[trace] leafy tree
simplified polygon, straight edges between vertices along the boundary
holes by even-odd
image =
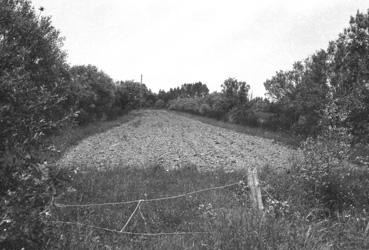
[[[157,98],[158,99],[163,100],[164,103],[166,103],[170,100],[169,99],[167,92],[161,89],[158,91]]]
[[[297,62],[293,65],[293,69],[288,71],[280,71],[276,72],[276,75],[269,79],[264,83],[265,88],[267,91],[267,95],[274,101],[282,103],[287,103],[295,98],[296,91],[296,87],[301,84],[302,80],[303,73],[304,67],[302,62]]]
[[[118,81],[117,92],[117,101],[122,108],[126,108],[130,109],[144,107],[148,104],[153,105],[155,98],[151,91],[147,88],[145,84],[138,83],[133,81],[120,81],[119,83]],[[146,101],[151,100],[150,104]]]
[[[1,134],[3,143],[10,144],[28,142],[35,133],[41,134],[51,131],[58,121],[63,120],[73,106],[74,101],[71,97],[71,90],[69,82],[68,66],[65,62],[65,54],[60,48],[62,44],[58,32],[51,24],[50,17],[40,17],[36,14],[29,1],[23,0],[9,0],[0,2],[0,85],[0,101],[2,118],[0,122],[2,130]],[[41,113],[40,106],[44,106]]]
[[[80,113],[79,122],[84,123],[95,119],[99,119],[107,115],[112,108],[115,101],[115,86],[113,81],[108,75],[103,72],[98,70],[95,66],[89,65],[85,66],[74,66],[70,69],[71,81],[73,85],[74,92],[76,96]]]
[[[28,80],[41,87],[49,89],[61,89],[60,92],[65,88],[61,82],[68,79],[68,67],[65,61],[65,53],[60,48],[64,39],[60,37],[59,32],[52,26],[50,17],[39,16],[34,10],[30,2],[25,0],[5,0],[0,2],[0,10],[1,14],[0,21],[0,72],[1,76],[13,74],[15,69],[17,74],[22,73],[28,75]]]
[[[322,111],[326,103],[326,98],[328,91],[327,77],[328,73],[327,58],[327,53],[322,50],[316,53],[302,62],[298,62],[293,65],[293,69],[288,71],[279,71],[271,79],[266,81],[264,85],[267,90],[267,95],[271,98],[274,103],[274,109],[278,116],[280,126],[287,129],[293,128],[296,132],[308,135],[316,132],[317,127],[322,115]]]
[[[44,136],[54,132],[73,116],[73,100],[70,95],[71,91],[69,83],[68,68],[64,58],[64,52],[60,49],[61,43],[59,33],[51,24],[50,18],[39,16],[32,7],[30,2],[25,0],[5,0],[0,2],[0,205],[0,232],[1,230],[0,245],[2,249],[41,249],[47,234],[46,224],[48,213],[47,208],[53,194],[56,181],[53,169],[38,156],[38,152],[42,145]]]
[[[246,84],[246,82],[239,81],[233,78],[229,78],[224,81],[224,82],[221,87],[222,87],[222,93],[229,101],[231,106],[237,105],[241,105],[245,104],[248,100],[248,92],[250,88],[250,86]]]
[[[269,107],[270,103],[268,99],[259,97],[258,97],[251,99],[249,102],[250,107],[255,111],[267,111],[267,110]]]
[[[183,98],[187,98],[191,97],[193,98],[200,97],[204,97],[208,95],[209,94],[209,90],[206,84],[204,84],[201,82],[198,82],[194,83],[186,83],[181,86],[181,87],[172,88],[171,87],[169,91],[159,90],[159,91],[156,98],[161,99],[166,103],[168,103],[168,101],[173,100],[180,97]]]
[[[248,92],[250,88],[250,86],[245,83],[247,82],[239,82],[240,87],[239,85],[238,97],[238,101],[239,105],[245,105],[248,100]]]
[[[211,107],[211,111],[209,115],[210,116],[219,119],[224,118],[227,113],[231,108],[231,104],[229,101],[229,99],[222,94],[217,92],[215,92],[208,95],[205,99],[205,103],[206,103]]]
[[[333,98],[340,109],[346,113],[347,118],[342,123],[343,126],[349,127],[356,136],[357,141],[369,142],[369,90],[369,41],[369,9],[366,13],[357,12],[356,16],[351,18],[349,27],[344,30],[336,41],[330,43],[328,50],[329,56],[329,80],[331,87]]]
[[[323,49],[305,60],[303,65],[304,69],[302,73],[301,83],[296,86],[296,96],[294,104],[299,109],[297,110],[299,119],[295,125],[295,130],[299,133],[310,135],[316,135],[320,132],[319,123],[322,118],[324,109],[327,104],[327,97],[329,89],[327,82],[328,71],[327,54]]]
[[[202,82],[198,82],[194,83],[187,83],[182,85],[180,89],[180,93],[181,97],[203,97],[209,94],[209,90],[206,84],[202,84]]]
[[[369,142],[369,64],[368,60],[369,54],[369,10],[366,14],[358,12],[355,17],[351,18],[349,27],[344,30],[335,41],[330,42],[327,51],[319,51],[304,61],[295,64],[292,70],[284,72],[280,71],[273,77],[264,83],[268,95],[274,102],[278,108],[277,113],[285,118],[290,120],[288,127],[293,127],[296,131],[306,134],[314,134],[318,133],[320,129],[319,124],[322,118],[323,112],[328,102],[337,107],[340,111],[342,119],[335,119],[336,125],[342,126],[348,128],[355,136],[355,141]]]

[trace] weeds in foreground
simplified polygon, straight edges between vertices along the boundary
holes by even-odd
[[[362,210],[353,209],[331,214],[323,207],[310,207],[307,202],[301,202],[303,198],[291,172],[277,172],[267,167],[261,171],[263,187],[263,197],[266,208],[264,215],[254,210],[249,205],[247,190],[237,186],[219,190],[206,192],[177,199],[143,203],[125,230],[138,233],[185,232],[209,232],[200,234],[149,236],[136,236],[113,233],[81,226],[57,224],[50,225],[51,237],[46,247],[56,249],[367,249],[369,245],[365,232],[367,214]],[[118,168],[104,171],[90,170],[76,174],[71,188],[59,196],[58,202],[72,204],[96,203],[145,199],[167,196],[214,186],[219,186],[244,179],[245,172],[226,173],[222,171],[212,172],[198,172],[195,167],[190,167],[168,171],[159,166],[154,166],[146,169]],[[57,220],[75,222],[118,230],[122,228],[137,204],[80,208],[53,208],[51,220]]]

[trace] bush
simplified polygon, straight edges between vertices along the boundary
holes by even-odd
[[[2,35],[0,41],[0,166],[0,243],[1,249],[41,249],[48,232],[45,224],[49,214],[48,206],[54,193],[54,188],[57,184],[57,174],[41,155],[39,150],[43,148],[43,139],[59,130],[64,125],[74,118],[74,102],[69,81],[68,68],[65,62],[65,55],[61,48],[62,41],[57,30],[52,26],[49,17],[43,17],[36,13],[29,1],[23,0],[10,0],[0,2],[0,15],[2,19],[0,26]]]
[[[253,111],[244,107],[240,106],[242,107],[235,107],[227,114],[228,118],[229,121],[234,123],[243,125],[252,126],[254,127],[258,125],[257,118],[257,117]]]
[[[310,138],[303,144],[304,162],[295,167],[294,177],[304,191],[304,194],[311,203],[311,206],[323,207],[332,212],[345,210],[354,208],[361,209],[369,206],[369,171],[367,167],[362,167],[350,163],[351,145],[350,147],[351,136],[348,135],[346,129],[340,128],[341,129],[334,128],[324,133],[324,136],[320,136],[315,139]]]
[[[116,105],[124,109],[132,109],[144,107],[152,107],[153,103],[154,96],[149,89],[147,89],[146,85],[142,84],[132,81],[119,81],[116,91]]]
[[[161,99],[159,99],[155,102],[154,107],[160,109],[161,109],[165,107],[165,102]]]
[[[51,214],[50,207],[52,198],[55,194],[56,188],[63,191],[64,181],[69,180],[69,175],[67,171],[60,171],[56,170],[55,166],[51,166],[47,162],[41,163],[38,155],[27,152],[23,152],[17,151],[6,151],[1,158],[1,173],[0,177],[1,197],[0,202],[2,203],[0,210],[2,221],[0,228],[1,232],[0,245],[2,249],[42,249],[50,234],[48,220],[49,222]],[[13,176],[8,176],[10,172]]]
[[[304,161],[296,159],[290,159],[295,163],[292,169],[279,170],[269,166],[264,167],[260,173],[260,177],[262,186],[262,191],[265,195],[264,198],[265,212],[275,220],[268,221],[270,224],[277,222],[275,226],[270,225],[274,230],[278,230],[282,233],[279,237],[290,240],[284,241],[284,249],[368,249],[369,245],[369,241],[365,233],[365,229],[368,224],[368,211],[366,211],[367,206],[349,206],[345,207],[341,210],[331,210],[322,199],[325,196],[311,196],[313,189],[311,185],[306,185],[306,175],[300,171],[300,167],[305,165]],[[347,171],[345,172],[357,172],[344,182],[346,191],[351,190],[350,192],[358,192],[358,199],[360,195],[367,203],[367,187],[367,183],[368,173],[364,177],[360,177],[360,171]],[[337,184],[340,181],[334,180]]]
[[[210,117],[217,118],[215,119],[220,119],[224,118],[231,107],[231,103],[229,99],[222,94],[218,93],[212,93],[204,99],[204,102],[208,104],[211,108]]]
[[[194,98],[184,98],[183,101],[183,110],[186,112],[197,114],[199,111],[199,106],[198,99]]]
[[[126,109],[122,109],[122,108],[115,105],[109,110],[108,109],[107,115],[107,119],[109,120],[113,120],[120,116],[121,116],[127,113],[128,111]]]
[[[202,98],[178,98],[174,100],[171,100],[169,103],[169,109],[174,110],[187,112],[195,114],[197,114],[199,113],[200,105]]]
[[[200,114],[206,116],[210,116],[211,112],[211,107],[206,103],[204,103],[200,105],[199,112]]]
[[[85,66],[73,66],[70,71],[74,92],[78,104],[77,107],[81,112],[81,117],[77,118],[80,124],[85,124],[93,121],[97,119],[101,119],[108,116],[109,113],[115,103],[115,87],[111,78],[103,72],[98,70],[95,66],[89,65]]]
[[[168,109],[171,110],[183,111],[183,104],[178,100],[180,99],[176,99],[174,100],[170,100],[168,104]]]

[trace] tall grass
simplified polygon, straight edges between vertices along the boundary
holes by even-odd
[[[210,232],[201,234],[150,236],[132,236],[103,231],[82,226],[53,224],[49,227],[53,234],[46,248],[61,249],[368,249],[369,241],[364,233],[367,221],[362,218],[363,213],[359,211],[332,215],[325,213],[323,208],[310,207],[295,183],[291,174],[274,171],[266,166],[261,172],[263,187],[263,198],[266,208],[263,214],[253,210],[248,200],[248,190],[241,186],[230,187],[220,190],[206,192],[177,199],[143,203],[126,229],[127,231],[140,233],[183,232]],[[118,168],[101,171],[92,169],[76,174],[72,184],[73,188],[58,197],[58,202],[71,204],[99,203],[154,198],[177,194],[209,187],[223,185],[245,179],[245,172],[226,173],[222,171],[210,172],[200,172],[191,166],[175,170],[167,171],[158,164],[144,169]],[[80,208],[54,208],[52,212],[52,220],[75,222],[117,230],[121,229],[137,204]]]

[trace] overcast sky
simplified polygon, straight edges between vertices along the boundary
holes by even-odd
[[[108,74],[115,80],[139,80],[142,72],[144,83],[155,92],[161,89],[167,89],[186,83],[201,81],[207,84],[210,90],[219,90],[222,83],[227,77],[234,77],[249,83],[254,96],[263,96],[264,92],[263,82],[278,70],[289,69],[294,62],[305,58],[321,48],[326,48],[330,40],[334,40],[344,27],[348,26],[349,17],[355,14],[357,10],[364,11],[369,7],[369,0],[287,0],[283,1],[271,0],[237,1],[227,0],[221,1],[211,0],[32,0],[36,8],[41,6],[45,8],[44,14],[52,16],[52,22],[66,39],[64,48],[68,53],[68,61],[72,64],[93,64]]]

